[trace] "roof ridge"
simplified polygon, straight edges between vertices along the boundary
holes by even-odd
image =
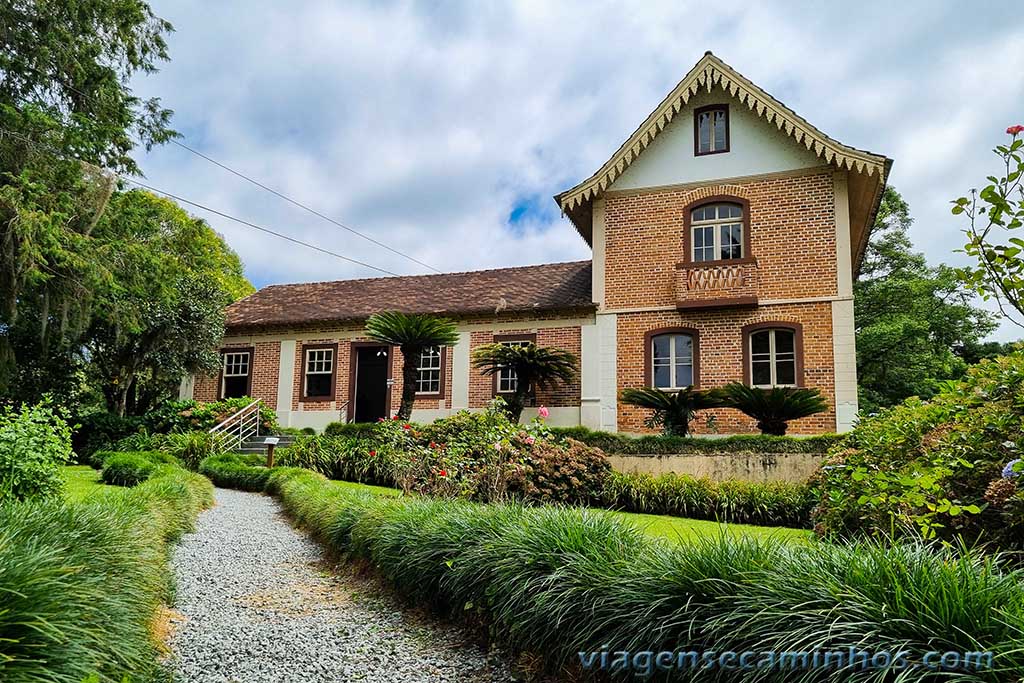
[[[261,291],[274,288],[283,288],[301,286],[331,284],[345,282],[360,282],[364,283],[402,279],[434,278],[506,271],[512,271],[553,266],[562,266],[592,264],[592,259],[546,263],[462,271],[387,276],[367,278],[354,278],[284,283],[278,283],[267,285],[235,303],[239,302]]]

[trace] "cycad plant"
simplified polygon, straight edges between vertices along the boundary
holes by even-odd
[[[555,347],[541,347],[531,342],[523,344],[510,344],[494,343],[481,346],[473,353],[473,364],[485,375],[494,375],[506,368],[511,369],[514,373],[517,381],[515,390],[507,400],[507,408],[510,419],[517,423],[531,391],[534,387],[550,389],[558,384],[571,382],[576,376],[577,368],[577,359],[572,353]]]
[[[397,416],[400,420],[408,420],[411,414],[417,386],[417,369],[422,352],[425,348],[433,346],[453,346],[458,340],[458,333],[455,323],[448,319],[428,314],[412,314],[393,311],[387,311],[370,316],[366,324],[366,334],[375,341],[399,347],[403,356],[403,366],[402,370],[403,384],[401,403]]]
[[[621,400],[625,403],[654,411],[645,423],[650,427],[660,427],[666,436],[686,436],[689,432],[689,425],[697,411],[721,406],[723,402],[718,392],[711,390],[698,390],[691,387],[677,391],[669,392],[654,387],[625,389],[621,394]]]
[[[757,420],[757,426],[763,434],[781,436],[785,435],[789,421],[808,416],[827,410],[829,406],[818,389],[787,387],[776,387],[768,389],[757,388],[734,382],[722,388],[721,391],[728,407],[734,408]]]

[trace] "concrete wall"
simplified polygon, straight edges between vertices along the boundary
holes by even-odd
[[[737,480],[756,482],[778,481],[801,482],[807,480],[825,458],[822,454],[791,453],[778,454],[766,453],[715,453],[710,454],[652,455],[607,455],[612,467],[617,471],[631,473],[647,473],[655,476],[670,473],[709,478],[716,481]]]

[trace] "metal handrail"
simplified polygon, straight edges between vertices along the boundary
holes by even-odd
[[[226,451],[233,444],[235,448],[240,448],[246,439],[254,435],[259,437],[260,416],[259,405],[262,399],[257,399],[209,430],[214,441],[219,450]]]

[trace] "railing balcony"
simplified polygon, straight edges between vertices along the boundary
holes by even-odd
[[[750,306],[757,306],[757,289],[758,267],[755,259],[739,259],[730,261],[677,263],[675,289],[677,307],[682,310],[700,308],[720,308]]]

